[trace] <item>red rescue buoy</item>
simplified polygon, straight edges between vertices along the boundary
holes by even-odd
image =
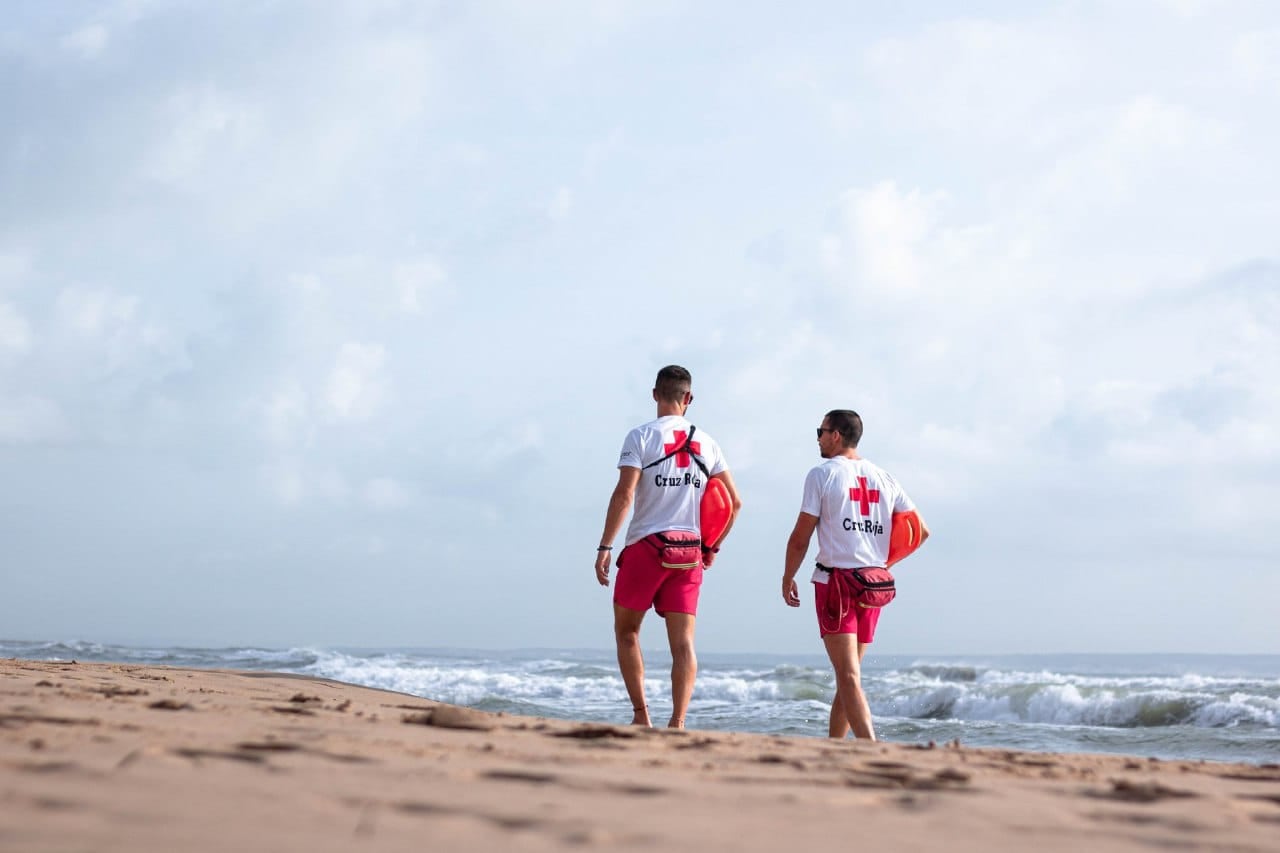
[[[720,479],[708,479],[700,504],[700,525],[702,542],[709,547],[715,545],[726,529],[732,515],[732,507],[728,489]]]
[[[891,520],[890,543],[887,564],[890,566],[910,555],[919,547],[922,541],[921,521],[917,511],[913,510],[906,512],[899,512],[893,513]]]

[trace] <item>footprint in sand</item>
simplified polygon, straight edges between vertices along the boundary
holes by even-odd
[[[47,762],[23,762],[15,764],[15,768],[21,772],[38,773],[42,774],[49,773],[56,773],[78,769],[79,765],[74,762],[68,761],[49,761]]]
[[[148,695],[148,691],[141,688],[124,688],[112,685],[90,689],[88,692],[100,694],[109,698],[132,696]]]
[[[1174,789],[1155,781],[1136,782],[1126,779],[1113,779],[1109,790],[1094,790],[1086,792],[1088,796],[1125,802],[1150,803],[1171,799],[1197,797],[1198,795],[1190,791]]]
[[[194,710],[194,707],[189,703],[183,702],[173,699],[163,699],[149,704],[147,708],[159,710],[170,710],[174,711],[183,710]]]
[[[1200,832],[1210,830],[1210,826],[1190,820],[1143,812],[1117,812],[1113,813],[1094,813],[1085,815],[1090,819],[1102,823],[1109,823],[1133,826],[1153,826],[1183,832]]]
[[[770,753],[765,753],[756,757],[755,761],[762,764],[785,765],[798,770],[807,770],[807,765],[803,761],[796,759],[791,759],[784,756]]]
[[[654,786],[629,783],[610,783],[597,780],[580,780],[566,779],[553,774],[519,770],[499,770],[483,772],[481,777],[493,780],[519,782],[539,785],[558,784],[571,789],[579,790],[606,791],[635,796],[651,796],[666,793],[666,789]]]
[[[243,742],[236,745],[236,749],[252,752],[295,752],[305,749],[302,745],[294,743],[278,741],[271,741],[267,742]]]
[[[539,784],[547,784],[559,781],[558,777],[552,774],[525,771],[505,770],[493,770],[480,774],[485,778],[502,781],[512,781]]]
[[[254,764],[266,764],[265,756],[252,752],[240,752],[193,748],[180,748],[171,750],[172,753],[197,762],[201,759],[208,758],[222,759]]]
[[[0,713],[0,728],[14,728],[33,723],[44,723],[58,725],[79,725],[98,726],[102,722],[95,718],[71,718],[19,712],[20,713]]]
[[[552,732],[549,736],[561,738],[572,738],[588,740],[603,739],[633,739],[637,736],[636,732],[629,729],[616,726],[600,725],[584,725],[563,731]]]
[[[901,788],[920,791],[949,790],[967,790],[971,778],[969,774],[953,768],[945,768],[927,776],[910,765],[887,761],[872,761],[859,768],[855,768],[845,779],[846,784],[855,787],[886,788]]]

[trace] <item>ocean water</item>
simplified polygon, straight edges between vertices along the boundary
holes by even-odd
[[[911,743],[962,741],[964,745],[1041,751],[1118,753],[1146,757],[1280,763],[1280,655],[1160,655],[868,656],[863,677],[880,739]],[[557,650],[485,651],[440,649],[376,649],[140,648],[86,643],[0,641],[0,657],[114,662],[287,672],[324,677],[487,710],[556,718],[622,723],[630,721],[630,707],[611,651]],[[697,687],[687,720],[689,728],[824,737],[834,678],[822,655],[700,654]],[[646,651],[647,689],[652,716],[661,724],[670,710],[669,657],[661,651]]]

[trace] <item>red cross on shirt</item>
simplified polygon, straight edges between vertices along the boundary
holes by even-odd
[[[684,430],[678,430],[673,432],[673,442],[669,444],[664,443],[664,453],[670,453],[678,448],[683,448],[688,436]],[[674,456],[677,467],[689,467],[691,463],[689,452],[682,450]],[[689,449],[696,454],[701,453],[700,442],[692,441],[689,445]]]
[[[867,479],[864,477],[858,477],[859,487],[855,488],[850,488],[849,492],[851,501],[859,504],[860,514],[864,516],[869,515],[870,503],[880,503],[880,490],[876,489],[869,489],[867,485]]]

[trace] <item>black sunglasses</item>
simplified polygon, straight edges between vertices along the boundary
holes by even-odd
[[[838,430],[832,428],[828,428],[818,427],[816,430],[817,434],[817,438],[820,439],[824,432],[838,432]]]

